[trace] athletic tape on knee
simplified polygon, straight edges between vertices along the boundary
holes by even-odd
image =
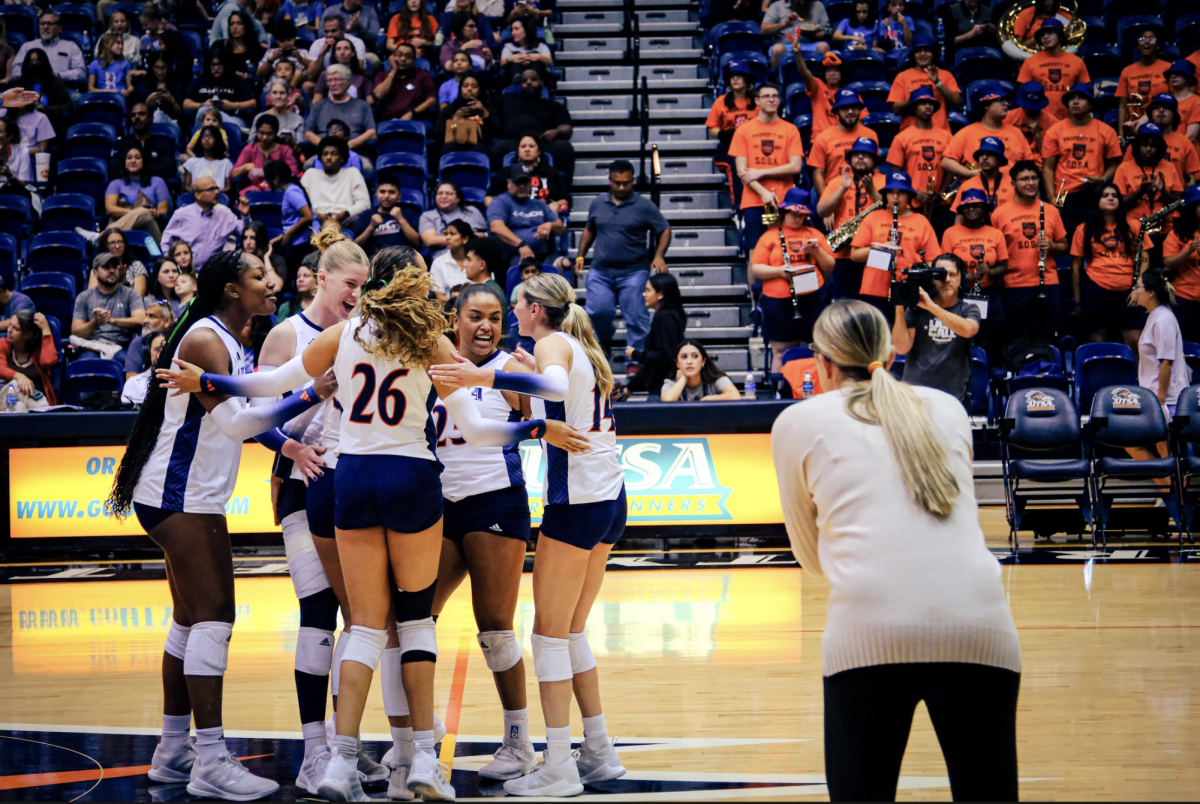
[[[495,673],[503,672],[515,666],[522,658],[521,648],[514,631],[510,630],[481,632],[477,636],[487,665],[490,670]]]
[[[399,717],[408,716],[410,712],[403,684],[401,666],[401,648],[389,648],[384,650],[381,660],[380,671],[382,686],[382,692],[385,714],[389,717]]]
[[[187,643],[191,632],[191,627],[184,627],[172,620],[164,646],[164,652],[181,661],[185,659]]]
[[[422,661],[436,662],[438,654],[435,625],[431,615],[422,619],[396,623],[400,645],[402,663]]]
[[[576,675],[595,668],[596,664],[593,654],[584,632],[569,633],[569,650],[572,673]]]
[[[232,624],[223,622],[210,621],[194,623],[189,634],[184,659],[184,676],[199,676],[218,677],[223,676],[227,668],[229,647],[232,631]]]
[[[330,584],[328,580],[318,554],[314,551],[303,553],[297,556],[288,558],[289,571],[297,598],[306,598],[330,588]]]
[[[327,631],[335,631],[337,627],[337,617],[339,606],[336,596],[331,588],[325,588],[314,594],[299,599],[300,617],[300,626],[315,628]]]
[[[342,658],[343,662],[353,661],[368,667],[372,672],[376,670],[387,641],[387,630],[367,628],[363,626],[355,625],[352,629],[349,643]]]
[[[347,627],[341,633],[337,639],[335,647],[332,666],[330,687],[331,695],[335,697],[338,695],[341,665],[346,649],[350,643],[351,635],[351,630]]]
[[[534,658],[535,674],[539,682],[552,682],[569,680],[573,678],[568,640],[564,638],[554,638],[533,634],[531,638]]]
[[[309,627],[301,626],[298,633],[295,661],[295,670],[315,676],[329,676],[332,665],[334,652],[334,636],[332,631]]]
[[[395,612],[395,618],[398,623],[427,619],[431,617],[436,584],[436,580],[430,586],[423,590],[415,592],[407,592],[396,586],[393,597]]]
[[[289,561],[305,553],[314,552],[316,548],[308,525],[306,511],[300,510],[289,514],[281,520],[281,526],[286,556]]]

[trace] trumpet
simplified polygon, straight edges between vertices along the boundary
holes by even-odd
[[[843,224],[833,231],[828,238],[830,249],[835,252],[840,250],[853,239],[866,216],[870,213],[883,207],[883,201],[879,201],[866,207],[854,217]]]
[[[926,191],[931,197],[926,201],[923,209],[924,215],[927,219],[932,220],[934,211],[936,204],[935,196],[937,189],[936,170],[929,174],[927,182]]]
[[[1065,202],[1067,194],[1065,190],[1066,179],[1065,178],[1060,182],[1060,187],[1055,197],[1054,202],[1056,207],[1061,208]]]
[[[1131,126],[1133,122],[1140,118],[1144,114],[1145,97],[1138,93],[1130,93],[1127,99],[1126,108],[1127,112],[1126,117],[1126,127]]]

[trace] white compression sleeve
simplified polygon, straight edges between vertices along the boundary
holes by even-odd
[[[235,376],[205,373],[201,380],[201,388],[205,391],[241,397],[275,397],[303,386],[312,379],[305,369],[303,363],[303,354],[294,357],[278,369],[266,370]]]
[[[502,422],[484,418],[480,415],[469,388],[460,388],[443,400],[456,426],[465,439],[472,445],[482,447],[506,446],[518,443],[523,440],[540,438],[545,432],[545,423],[541,420],[521,422]]]
[[[315,392],[310,387],[269,406],[251,407],[247,405],[239,398],[229,398],[212,410],[210,414],[222,432],[231,440],[240,442],[258,435],[285,423],[320,401]]]

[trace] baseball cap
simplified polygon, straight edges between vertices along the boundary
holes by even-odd
[[[95,257],[93,261],[92,268],[94,270],[106,265],[110,262],[117,261],[117,256],[107,252],[102,252]]]
[[[531,175],[525,166],[518,162],[510,166],[507,177],[510,181],[519,182],[523,181],[527,182],[531,181]]]
[[[861,107],[865,105],[858,94],[848,89],[839,89],[835,96],[834,101],[831,105],[831,109],[836,109],[853,106],[859,106]]]

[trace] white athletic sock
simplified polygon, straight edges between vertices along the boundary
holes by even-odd
[[[355,737],[349,736],[338,735],[334,737],[333,747],[335,752],[353,765],[357,767],[358,742]]]
[[[223,727],[219,726],[205,729],[196,729],[196,744],[199,755],[199,760],[202,765],[206,765],[215,761],[226,750],[223,734]]]
[[[304,757],[306,760],[322,747],[327,745],[327,737],[324,722],[319,721],[312,723],[302,724],[302,733],[305,745],[304,752]]]
[[[503,710],[504,722],[504,740],[508,742],[521,743],[529,743],[528,708],[519,710]]]
[[[433,729],[420,731],[413,731],[413,740],[417,749],[432,756],[436,756],[435,749],[435,733]]]
[[[558,728],[546,727],[547,741],[544,757],[547,764],[559,764],[568,760],[571,755],[571,745],[570,726]]]
[[[164,751],[173,752],[183,749],[187,745],[189,740],[191,721],[191,715],[174,716],[162,714],[162,737],[160,741]]]
[[[584,743],[589,750],[600,751],[607,745],[608,739],[604,714],[596,716],[583,718],[584,734]]]
[[[410,763],[414,751],[413,732],[412,727],[389,727],[394,744],[393,755],[393,762],[401,765]]]

